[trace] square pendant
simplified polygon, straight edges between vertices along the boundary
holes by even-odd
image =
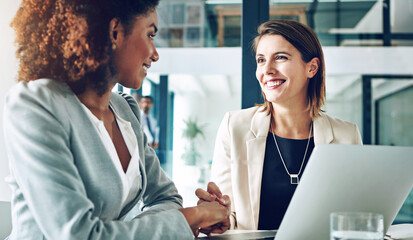
[[[293,184],[297,184],[295,185],[299,184],[299,179],[298,174],[290,174],[290,183]]]

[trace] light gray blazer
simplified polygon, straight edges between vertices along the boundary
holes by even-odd
[[[160,168],[158,159],[154,152],[148,145],[140,124],[140,112],[136,102],[131,96],[112,93],[110,104],[121,117],[131,123],[138,141],[141,180],[139,193],[132,202],[121,209],[122,186],[120,177],[94,126],[82,107],[81,102],[66,84],[48,79],[41,79],[27,83],[21,82],[12,88],[6,98],[4,114],[4,129],[11,171],[8,182],[12,190],[12,215],[13,229],[9,239],[105,239],[193,239],[193,234],[183,214],[177,209],[182,207],[182,199],[173,183]],[[130,221],[121,221],[139,200],[144,212]]]
[[[271,116],[262,111],[262,107],[253,107],[247,109],[229,112],[224,116],[217,135],[211,173],[211,181],[214,181],[220,188],[223,194],[230,195],[232,212],[231,223],[231,227],[244,230],[256,230],[258,226],[262,176],[266,145],[267,136],[269,131]],[[322,144],[362,144],[361,138],[358,128],[355,124],[331,117],[321,112],[320,115],[313,121],[314,133],[314,142],[315,146]]]

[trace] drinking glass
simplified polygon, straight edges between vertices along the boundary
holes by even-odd
[[[361,212],[335,212],[330,214],[330,240],[383,240],[383,215],[375,213]]]

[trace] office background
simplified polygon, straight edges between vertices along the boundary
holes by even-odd
[[[225,112],[251,106],[261,101],[259,87],[255,77],[255,66],[250,60],[251,53],[248,34],[254,32],[259,22],[268,19],[292,19],[305,23],[314,29],[322,44],[326,60],[327,102],[324,108],[328,114],[356,123],[360,129],[364,143],[386,145],[413,146],[413,77],[413,0],[300,0],[243,0],[162,0],[158,10],[159,18],[159,32],[156,39],[160,60],[152,66],[142,88],[138,92],[142,95],[152,95],[156,101],[152,114],[157,118],[161,128],[159,153],[164,168],[176,183],[186,206],[195,205],[194,190],[198,187],[204,187],[209,177],[209,168],[212,158],[216,131]],[[21,1],[0,1],[0,50],[0,112],[3,112],[4,95],[15,82],[18,64],[14,56],[13,31],[8,26]],[[9,200],[10,190],[3,180],[8,173],[7,156],[4,145],[3,128],[0,132],[0,200]],[[400,222],[413,222],[413,195],[411,193],[396,220]],[[203,133],[192,139],[183,137],[183,132],[188,130],[188,120]],[[117,85],[114,90],[129,92],[134,91]]]

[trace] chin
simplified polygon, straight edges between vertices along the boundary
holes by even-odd
[[[129,79],[129,80],[122,83],[123,82],[118,82],[124,86],[124,87],[133,89],[137,89],[141,88],[143,82],[143,78],[139,78],[137,77],[133,79]]]
[[[266,95],[266,100],[269,102],[275,103],[275,102],[279,101],[279,97],[274,96],[270,96]]]
[[[142,81],[139,81],[141,82],[134,84],[129,85],[131,86],[126,86],[129,88],[137,90],[141,88],[142,86]]]
[[[142,82],[139,83],[141,84],[139,84],[135,87],[133,89],[137,90],[141,88],[142,86]]]

